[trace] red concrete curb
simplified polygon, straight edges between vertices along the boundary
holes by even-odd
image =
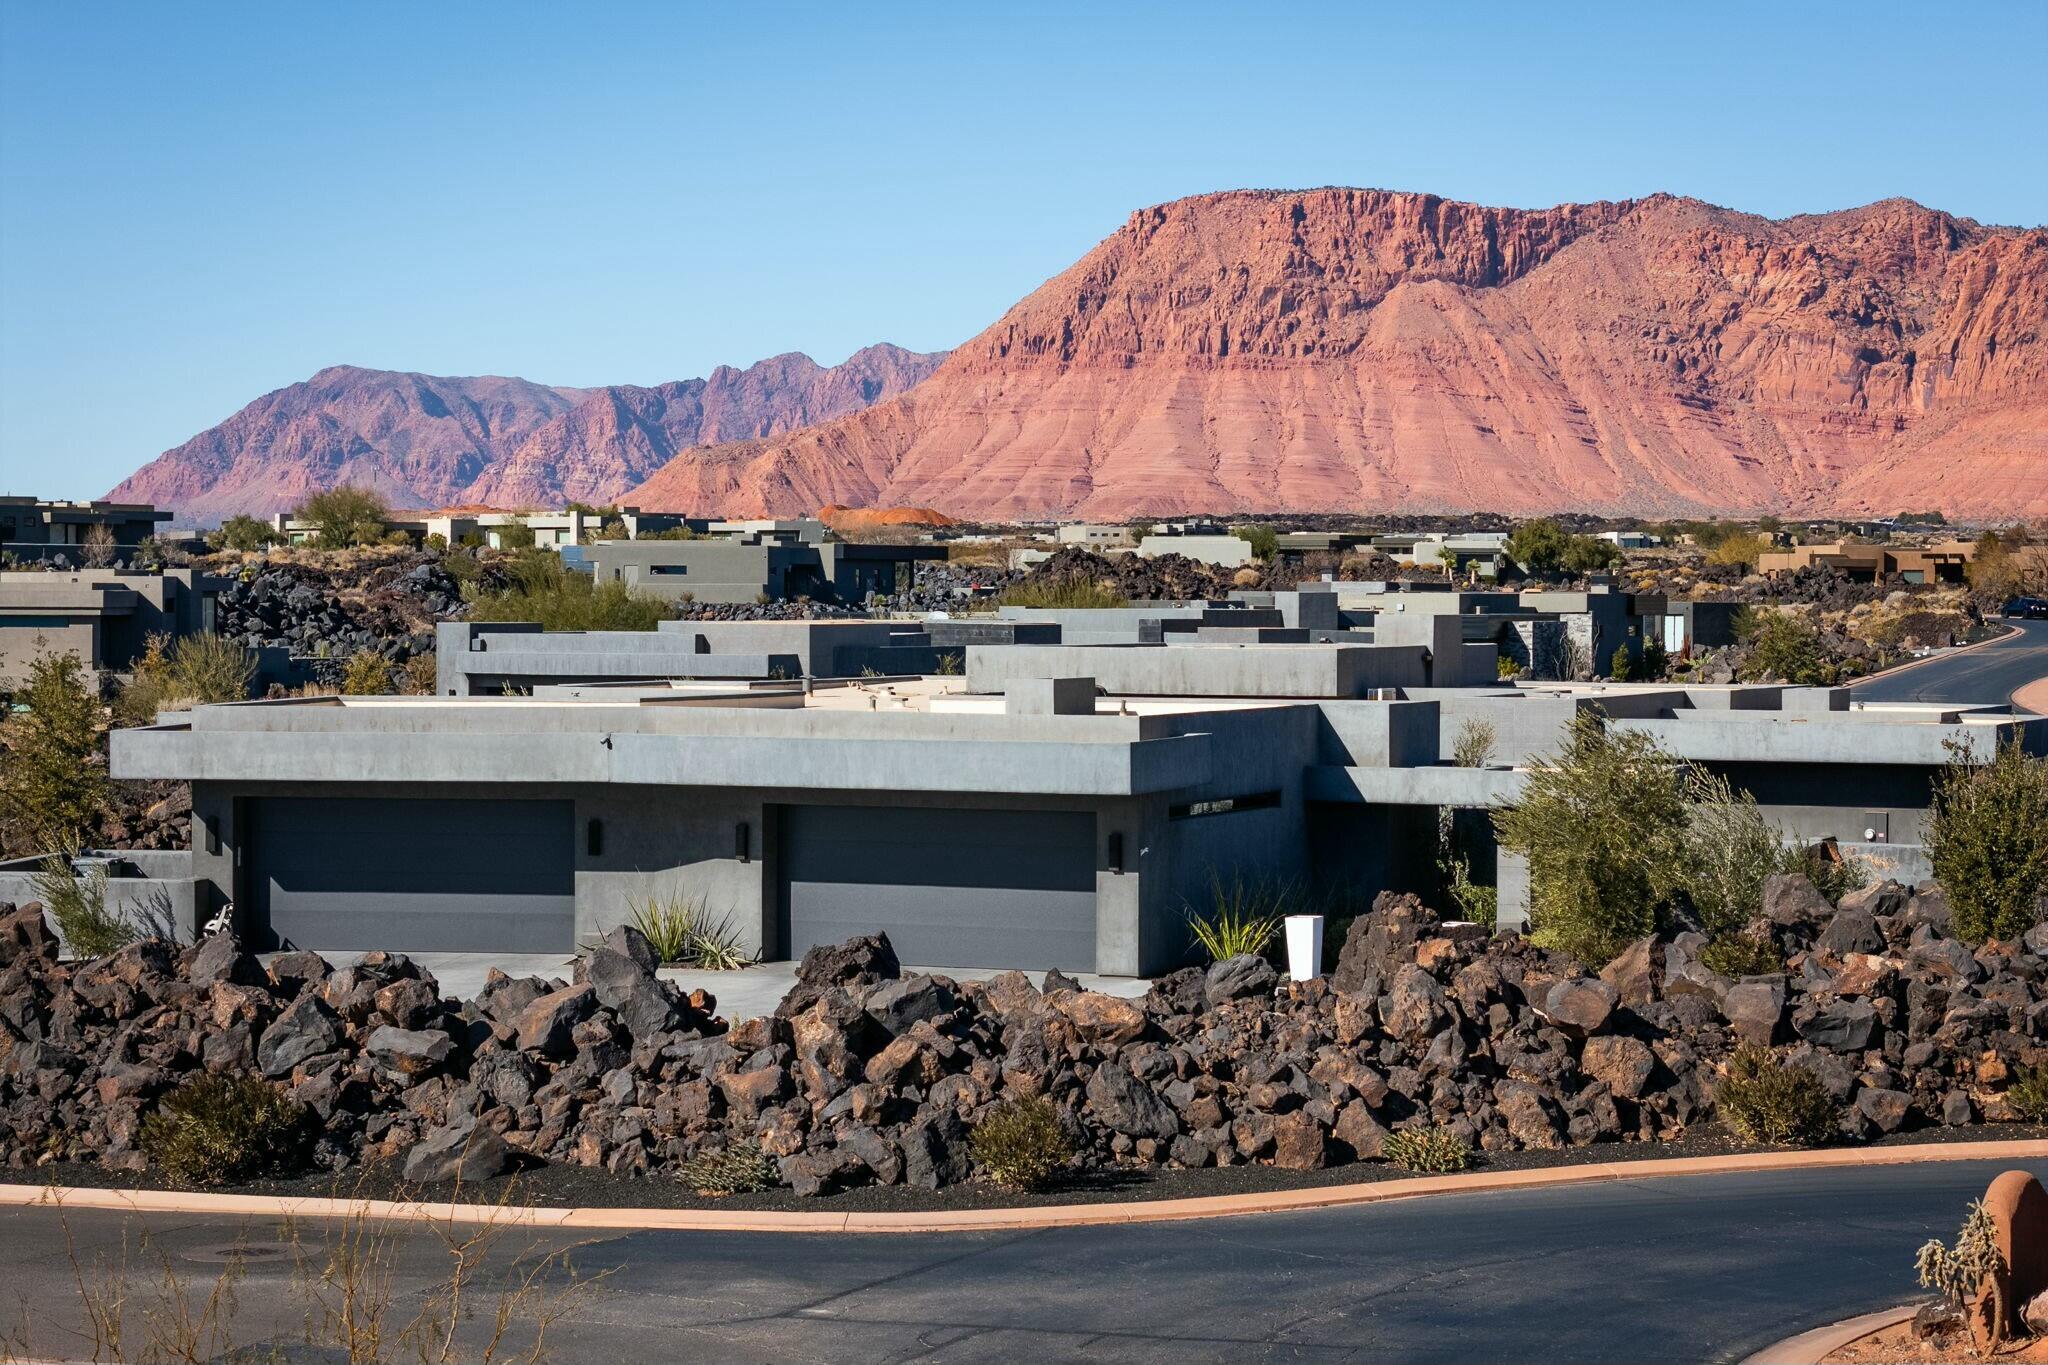
[[[1739,1365],[1816,1365],[1829,1354],[1853,1342],[1912,1318],[1917,1310],[1915,1306],[1909,1305],[1863,1315],[1797,1335],[1774,1344],[1745,1358]]]
[[[2022,686],[2013,692],[2010,699],[2016,711],[2048,716],[2048,676]]]
[[[1049,1228],[1178,1221],[1364,1205],[1437,1195],[1479,1193],[1695,1175],[1964,1161],[2048,1161],[2048,1140],[2033,1139],[1606,1162],[1558,1168],[1416,1177],[1360,1184],[1184,1199],[903,1213],[805,1212],[705,1209],[565,1208],[0,1184],[0,1207],[37,1207],[141,1213],[224,1214],[271,1217],[404,1219],[466,1224],[505,1222],[538,1228],[693,1231],[906,1233]]]

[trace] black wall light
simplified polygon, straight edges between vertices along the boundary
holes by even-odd
[[[1107,843],[1107,859],[1110,871],[1114,874],[1120,875],[1124,872],[1123,849],[1123,834],[1118,831],[1109,833]]]
[[[601,820],[593,818],[588,820],[586,830],[586,851],[588,856],[595,857],[602,855],[604,842],[604,828]]]
[[[745,822],[740,822],[735,827],[735,857],[742,864],[750,862],[750,826]]]

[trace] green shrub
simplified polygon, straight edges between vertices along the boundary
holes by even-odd
[[[463,596],[470,605],[470,619],[480,621],[532,621],[549,631],[654,630],[658,622],[676,614],[670,604],[654,597],[633,593],[622,581],[597,582],[594,577],[566,568],[554,552],[531,549],[515,555],[507,566],[508,581],[502,588],[485,589],[479,581],[464,583]]]
[[[1237,538],[1247,542],[1255,559],[1262,561],[1271,561],[1277,550],[1277,532],[1273,527],[1265,525],[1246,525],[1233,528],[1232,534]]]
[[[291,1169],[301,1152],[306,1133],[304,1108],[277,1086],[255,1078],[206,1075],[189,1080],[163,1099],[156,1111],[144,1118],[138,1136],[138,1149],[174,1180],[196,1184],[211,1184]]]
[[[729,916],[712,915],[705,898],[673,895],[665,898],[648,898],[631,906],[628,922],[643,934],[664,964],[719,970],[733,970],[749,965],[752,959],[741,944],[740,937]]]
[[[1106,586],[1086,579],[1072,578],[1048,583],[1021,583],[1011,586],[997,597],[997,604],[1032,608],[1100,609],[1119,608],[1128,605],[1127,599]]]
[[[1800,616],[1777,610],[1744,609],[1737,618],[1737,634],[1748,651],[1738,671],[1743,682],[1780,682],[1799,685],[1828,685],[1837,681],[1841,672],[1818,629]]]
[[[152,724],[165,706],[187,703],[215,703],[246,700],[255,674],[255,663],[248,651],[228,638],[208,633],[183,637],[174,642],[161,633],[148,637],[143,655],[114,703],[115,724],[126,726]]]
[[[1674,900],[1682,896],[1709,937],[1721,938],[1738,932],[1760,912],[1764,879],[1776,872],[1802,870],[1805,859],[1767,823],[1749,792],[1736,792],[1724,778],[1689,765],[1679,771],[1680,790],[1685,802],[1683,819],[1660,849],[1651,850],[1653,882],[1661,896]]]
[[[83,876],[75,876],[69,855],[53,854],[46,857],[31,879],[35,892],[58,925],[63,940],[77,958],[94,958],[113,952],[135,939],[137,930],[124,919],[106,908],[108,878],[105,866],[96,864]]]
[[[408,657],[401,669],[398,677],[399,689],[405,695],[431,696],[435,694],[438,681],[436,656],[432,653],[417,653]]]
[[[1293,913],[1300,894],[1292,883],[1259,881],[1247,882],[1240,876],[1227,885],[1211,871],[1211,910],[1206,916],[1189,907],[1188,918],[1193,941],[1215,962],[1242,955],[1263,955],[1273,943],[1286,914]]]
[[[2016,1116],[2023,1121],[2036,1123],[2048,1120],[2048,1066],[2037,1065],[2020,1070],[2008,1086],[2004,1096]]]
[[[2028,755],[2016,742],[2002,745],[1990,765],[1974,765],[1960,744],[1951,744],[1950,761],[1937,781],[1926,843],[1934,874],[1949,894],[1955,933],[1966,942],[2017,938],[2033,926],[2048,888],[2048,760]]]
[[[314,528],[317,543],[321,548],[338,549],[377,543],[384,539],[388,508],[383,498],[368,489],[352,486],[343,486],[312,495],[293,512],[293,519],[308,523]]]
[[[1491,759],[1497,740],[1497,728],[1489,722],[1473,718],[1464,721],[1454,737],[1452,759],[1454,765],[1462,767],[1482,767]]]
[[[215,530],[205,537],[206,544],[213,549],[246,552],[258,551],[282,539],[270,525],[248,514],[237,514],[228,518]]]
[[[1517,805],[1493,813],[1500,846],[1529,860],[1532,927],[1541,942],[1592,963],[1606,963],[1627,944],[1661,928],[1663,895],[1654,851],[1669,847],[1687,817],[1678,764],[1652,739],[1635,732],[1610,732],[1591,711],[1575,714],[1560,752],[1536,763]]]
[[[0,722],[0,842],[20,853],[81,846],[89,840],[107,806],[110,790],[100,749],[101,704],[85,685],[81,661],[72,654],[47,654],[33,660],[25,686],[13,695],[15,710]]]
[[[2006,1268],[1998,1247],[1995,1223],[1982,1199],[1971,1203],[1953,1249],[1932,1238],[1917,1251],[1915,1264],[1921,1286],[1940,1292],[1954,1308],[1961,1309],[1986,1281]]]
[[[1036,1190],[1049,1183],[1074,1156],[1074,1143],[1061,1125],[1055,1105],[1040,1096],[1007,1101],[995,1106],[970,1134],[970,1151],[994,1182],[1022,1190]]]
[[[1384,1141],[1383,1156],[1391,1164],[1408,1171],[1422,1173],[1449,1173],[1466,1169],[1471,1164],[1472,1150],[1462,1137],[1448,1127],[1437,1126],[1428,1128],[1398,1130],[1388,1134]]]
[[[391,664],[383,655],[373,650],[366,649],[357,652],[348,659],[344,667],[340,688],[344,695],[384,695],[393,692],[395,684]]]
[[[721,1149],[700,1149],[678,1166],[678,1177],[685,1187],[703,1195],[716,1196],[762,1192],[780,1185],[779,1171],[775,1163],[752,1144],[738,1143]]]
[[[1839,1110],[1820,1078],[1806,1066],[1784,1063],[1766,1047],[1749,1044],[1738,1047],[1731,1055],[1715,1095],[1716,1108],[1732,1130],[1747,1141],[1776,1145],[1810,1146],[1827,1140],[1838,1130]]]
[[[1777,973],[1784,970],[1785,959],[1776,942],[1768,936],[1740,933],[1714,938],[1700,953],[1700,961],[1710,969],[1722,975],[1736,978]]]

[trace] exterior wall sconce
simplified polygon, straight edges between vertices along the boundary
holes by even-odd
[[[1109,869],[1113,874],[1122,875],[1124,871],[1123,832],[1117,831],[1108,834],[1107,847]]]
[[[604,828],[601,820],[593,818],[587,821],[586,832],[586,854],[593,858],[602,855],[604,843]]]
[[[735,827],[735,855],[738,862],[744,864],[750,862],[750,826],[745,822],[740,822]]]

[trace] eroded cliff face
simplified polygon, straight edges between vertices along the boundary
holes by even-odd
[[[811,430],[683,452],[629,496],[645,504],[786,515],[830,503],[932,505],[956,516],[1127,515],[1230,509],[1604,510],[1638,512],[1925,508],[1992,516],[2048,514],[2048,390],[2040,331],[2048,317],[2048,231],[1988,228],[1901,200],[1778,222],[1669,196],[1532,211],[1484,208],[1414,194],[1335,189],[1214,194],[1147,209],[968,343],[912,393]]]
[[[468,504],[512,509],[615,500],[690,445],[778,435],[899,395],[931,372],[942,358],[878,344],[858,352],[840,366],[824,367],[797,353],[774,357],[743,370],[721,367],[707,377],[652,387],[553,388],[510,378],[448,378],[338,366],[258,399],[223,423],[157,458],[107,495],[176,509],[182,522],[211,523],[240,511],[265,516],[297,505],[308,493],[348,483],[375,488],[397,507],[428,508]]]

